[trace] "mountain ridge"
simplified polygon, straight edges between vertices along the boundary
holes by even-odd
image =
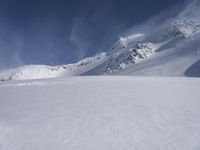
[[[131,34],[125,37],[121,37],[110,49],[95,56],[86,58],[74,64],[70,64],[55,66],[36,65],[24,66],[17,68],[8,70],[0,71],[0,81],[11,80],[36,79],[68,76],[91,75],[130,75],[153,76],[185,76],[200,77],[200,67],[199,63],[200,57],[200,8],[200,4],[196,1],[191,2],[185,9],[169,22],[165,23],[153,33],[146,34],[142,33]]]

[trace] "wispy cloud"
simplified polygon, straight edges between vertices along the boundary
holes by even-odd
[[[2,20],[1,19],[0,32],[0,69],[2,69],[6,68],[19,66],[24,64],[21,58],[21,50],[23,47],[23,37],[21,33],[21,31],[17,31],[13,30],[11,25],[7,24],[3,24]]]
[[[86,14],[88,13],[83,14],[79,14],[75,17],[74,18],[72,27],[71,31],[70,40],[76,45],[77,57],[79,59],[81,59],[88,55],[95,54],[104,51],[111,46],[111,45],[119,36],[124,30],[126,25],[122,22],[118,22],[112,15],[108,16],[107,14],[111,14],[111,11],[110,6],[107,2],[105,5],[102,5],[97,8],[92,14]]]
[[[74,19],[72,28],[71,32],[70,39],[76,46],[77,50],[76,49],[77,53],[77,57],[78,59],[82,59],[86,54],[89,47],[89,42],[88,37],[86,33],[86,29],[87,30],[84,24],[83,23],[83,19],[82,21],[81,17],[79,17]]]
[[[186,0],[185,1],[185,2],[178,4],[164,10],[160,13],[151,17],[147,20],[146,20],[139,24],[137,24],[126,30],[121,36],[124,36],[137,33],[149,34],[150,33],[155,32],[160,29],[163,25],[167,25],[169,23],[188,5],[188,3],[194,3],[195,0],[192,2],[191,1],[189,2]]]

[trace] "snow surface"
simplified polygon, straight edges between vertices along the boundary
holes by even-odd
[[[59,79],[37,80],[18,81],[0,82],[0,150],[75,150],[79,149],[84,150],[181,150],[200,150],[200,95],[199,91],[200,87],[200,79],[196,78],[144,77],[106,76],[108,77],[71,77]]]

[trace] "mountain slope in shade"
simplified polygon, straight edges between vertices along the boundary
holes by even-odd
[[[154,76],[185,76],[200,77],[200,65],[199,67],[200,56],[200,2],[194,1],[174,18],[161,25],[155,26],[155,30],[147,34],[141,33],[133,34],[120,38],[110,49],[105,52],[89,58],[86,58],[74,64],[55,66],[34,65],[21,67],[16,69],[5,70],[0,72],[0,78],[2,81],[7,80],[11,80],[34,79],[43,78],[62,77],[76,75],[131,75]]]

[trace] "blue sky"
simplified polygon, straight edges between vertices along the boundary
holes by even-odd
[[[75,62],[86,56],[91,56],[101,51],[108,49],[119,37],[122,34],[135,25],[139,24],[152,17],[175,6],[182,6],[184,0],[106,0],[0,0],[0,69],[18,66],[18,65],[31,64],[42,64],[55,65]]]

